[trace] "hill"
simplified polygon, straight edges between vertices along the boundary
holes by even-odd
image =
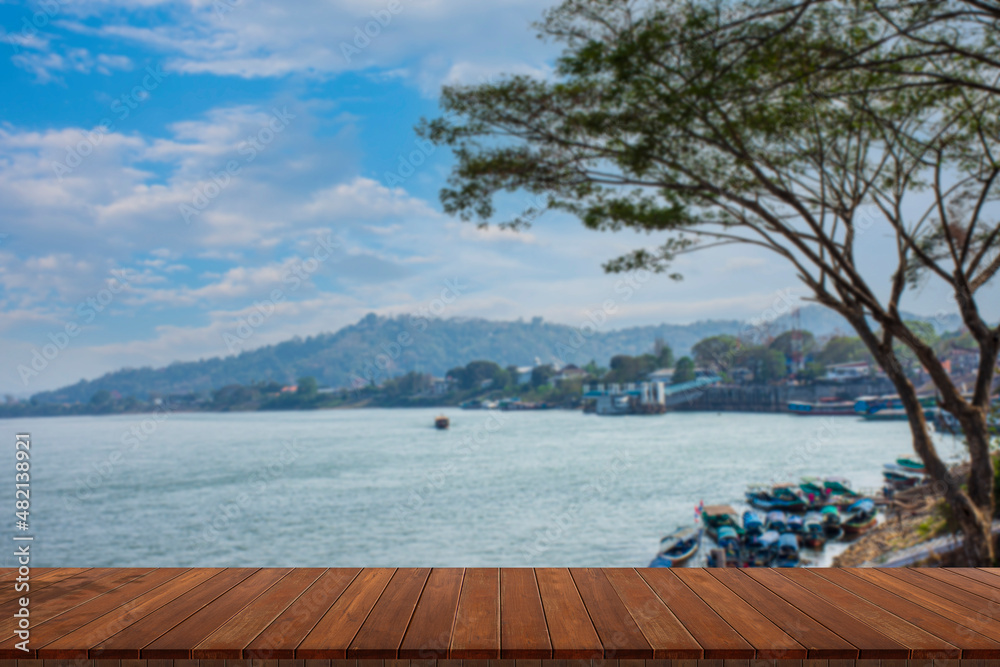
[[[316,377],[321,385],[341,387],[385,379],[413,370],[441,376],[448,370],[477,359],[493,360],[503,366],[553,362],[583,364],[592,359],[603,365],[615,354],[637,355],[651,350],[657,337],[666,341],[680,357],[702,338],[723,333],[738,335],[757,323],[734,320],[708,320],[682,325],[663,324],[614,330],[603,326],[578,328],[534,318],[530,322],[456,318],[436,321],[402,316],[392,318],[370,315],[336,332],[291,340],[230,356],[187,362],[176,362],[162,368],[127,368],[53,391],[36,394],[33,401],[62,403],[85,402],[101,389],[146,400],[151,396],[205,392],[231,384],[273,380],[285,384],[307,374]],[[819,336],[851,332],[850,327],[837,314],[818,306],[806,306],[800,312],[801,326]],[[772,336],[793,327],[791,316],[783,315],[765,325]],[[944,317],[933,321],[941,329],[956,329],[957,323]]]

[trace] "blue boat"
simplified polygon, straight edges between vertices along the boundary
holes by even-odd
[[[667,568],[672,567],[673,563],[670,559],[662,555],[655,558],[648,566],[652,568],[657,567],[663,567]]]
[[[650,565],[650,567],[668,567],[681,564],[689,559],[696,553],[700,546],[703,529],[691,527],[679,529],[661,539],[658,555]],[[667,560],[671,565],[653,565],[662,560]]]
[[[768,530],[754,540],[752,547],[752,552],[749,564],[754,567],[766,567],[770,565],[777,553],[777,547],[780,537],[778,532],[773,530]]]
[[[797,567],[800,562],[798,536],[792,533],[785,533],[779,536],[777,551],[777,555],[774,563],[776,567]]]
[[[747,510],[743,515],[743,526],[745,535],[751,538],[760,535],[764,532],[764,523],[759,513],[752,510]]]
[[[745,493],[748,504],[763,510],[778,509],[791,512],[805,512],[808,507],[808,502],[797,487],[789,485],[778,485],[771,488],[763,487],[753,487]]]
[[[767,530],[772,531],[785,532],[787,528],[787,522],[785,513],[779,510],[771,510],[767,515],[766,526]]]
[[[787,531],[794,533],[804,533],[804,520],[802,516],[793,515],[789,515],[787,519]]]

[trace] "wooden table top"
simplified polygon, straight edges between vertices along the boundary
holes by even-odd
[[[1000,658],[1000,569],[713,569],[279,568],[55,568],[31,570],[30,592],[15,592],[16,569],[0,569],[0,659],[591,659],[917,659]],[[21,596],[30,598],[30,652],[16,650],[16,612]]]

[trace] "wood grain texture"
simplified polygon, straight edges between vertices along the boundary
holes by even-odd
[[[124,569],[55,568],[32,570],[30,598],[32,637],[30,653],[15,652],[15,612],[21,602],[7,592],[0,600],[0,628],[8,631],[0,645],[0,667],[111,667],[169,667],[167,660],[181,661],[172,667],[496,667],[576,667],[905,667],[982,667],[1000,659],[1000,574],[994,569],[898,570],[750,569],[500,568]],[[0,570],[0,584],[14,588],[15,570]]]
[[[346,659],[348,648],[395,572],[395,568],[366,568],[357,575],[344,592],[302,641],[295,651],[295,657],[302,659]]]
[[[360,572],[360,568],[331,568],[322,575],[244,649],[244,657],[252,659],[267,659],[290,660],[295,659],[295,650],[330,609]]]
[[[395,659],[398,655],[398,649],[430,572],[427,568],[416,569],[407,568],[396,571],[348,648],[347,659]]]
[[[448,657],[455,659],[496,659],[500,657],[500,603],[499,570],[494,568],[469,568],[465,572],[458,608],[456,614],[454,630]]]
[[[534,570],[527,568],[505,568],[500,570],[501,657],[507,659],[551,659],[552,648]]]
[[[667,569],[655,568],[640,571],[641,575],[704,649],[704,659],[747,659],[755,657],[755,649],[735,630],[671,571]]]
[[[535,572],[553,651],[553,659],[591,659],[604,657],[603,645],[568,570],[559,568],[538,568]]]
[[[435,659],[446,658],[452,639],[464,574],[464,568],[435,568],[430,573],[399,649],[399,659]]]

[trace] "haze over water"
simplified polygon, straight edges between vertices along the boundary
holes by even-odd
[[[604,418],[564,410],[496,413],[448,409],[453,428],[442,432],[431,428],[437,409],[212,414],[170,413],[158,424],[152,415],[31,419],[17,420],[15,431],[32,433],[32,531],[36,566],[645,566],[654,554],[659,538],[679,525],[692,523],[696,503],[739,503],[748,484],[798,480],[801,475],[837,475],[849,478],[857,489],[879,488],[881,465],[911,450],[906,422],[867,422],[852,418],[807,418],[776,414],[692,413]],[[944,455],[955,457],[963,447],[949,437],[938,441]]]

